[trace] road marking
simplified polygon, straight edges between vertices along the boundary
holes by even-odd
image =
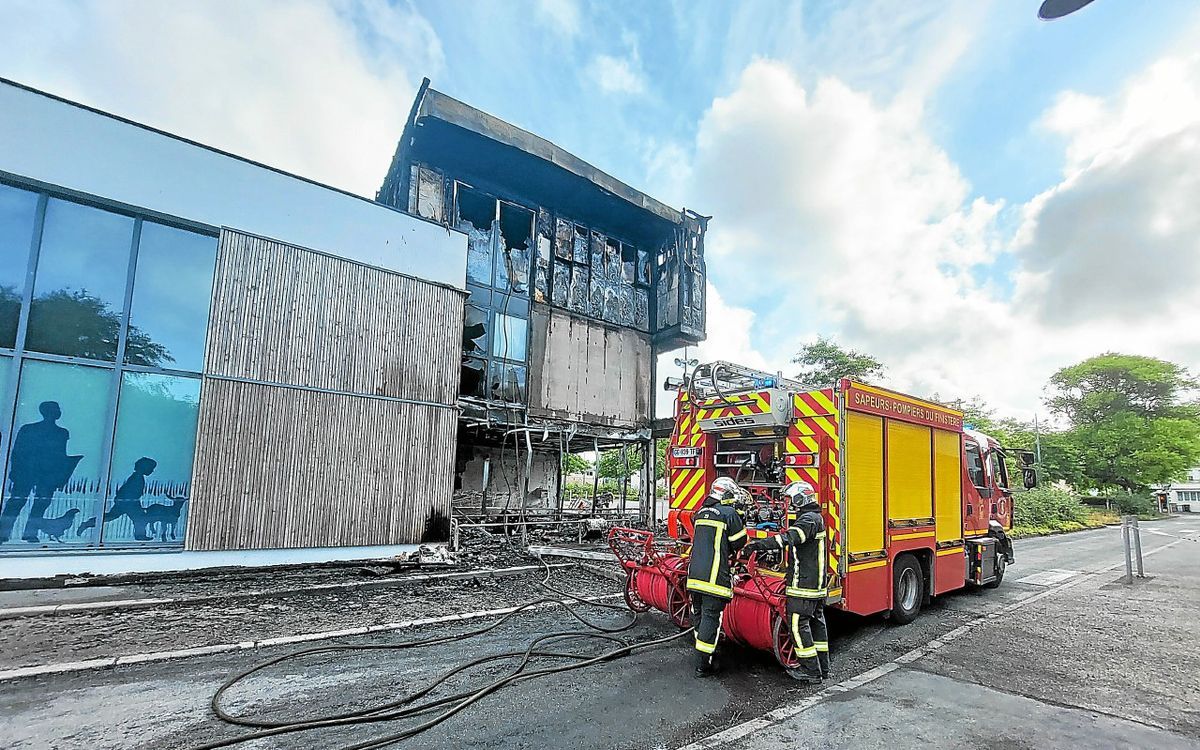
[[[1042,586],[1050,586],[1070,579],[1082,574],[1080,571],[1056,569],[1052,569],[1029,575],[1017,580],[1016,582]]]
[[[913,663],[968,633],[974,628],[1079,584],[1089,579],[1122,567],[1122,561],[1091,572],[1082,572],[1073,578],[1036,593],[1029,594],[1006,606],[977,615],[974,619],[929,642],[879,666],[817,692],[792,705],[782,707],[682,747],[678,750],[708,750],[726,746],[744,737],[802,713],[828,698],[860,687],[899,669],[901,665]],[[1144,558],[1174,546],[1186,540],[1179,539],[1144,553]]]
[[[374,579],[314,585],[289,589],[269,589],[188,597],[128,599],[27,606],[0,609],[0,620],[22,617],[124,609],[139,609],[172,604],[196,604],[210,601],[259,597],[278,597],[301,593],[358,588],[381,588],[434,581],[473,578],[502,577],[546,569],[542,564],[494,569],[483,569],[432,574],[418,574],[400,578]],[[551,568],[569,567],[575,563],[546,563]]]
[[[429,625],[471,620],[509,614],[516,611],[518,606],[449,615],[331,631],[324,631],[233,643],[218,644],[165,651],[100,658],[91,660],[48,664],[0,671],[0,682],[27,677],[79,672],[140,663],[165,661],[274,646],[295,644],[342,637],[387,632]],[[565,599],[529,607],[526,611],[544,610],[559,604],[570,604],[574,600]],[[623,593],[580,598],[595,602],[624,597]]]

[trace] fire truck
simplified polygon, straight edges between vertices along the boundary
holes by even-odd
[[[815,390],[791,379],[725,362],[699,365],[688,378],[667,381],[677,393],[667,461],[670,507],[665,540],[646,530],[614,528],[608,542],[626,571],[625,601],[633,611],[661,610],[679,627],[690,627],[690,601],[685,585],[693,517],[717,476],[731,476],[747,493],[737,505],[752,539],[785,531],[795,514],[779,491],[788,482],[803,480],[815,487],[827,529],[828,605],[863,616],[883,613],[897,624],[910,622],[930,598],[969,586],[998,587],[1013,557],[1007,532],[1012,527],[1012,472],[1027,489],[1035,484],[1032,453],[1003,448],[997,441],[963,424],[963,412],[937,403],[851,380]],[[723,614],[723,635],[740,644],[771,651],[785,668],[798,666],[785,614],[783,552],[736,561],[733,598]]]

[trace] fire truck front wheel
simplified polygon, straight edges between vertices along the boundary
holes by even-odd
[[[893,564],[893,587],[892,598],[893,604],[890,614],[891,620],[898,624],[906,624],[912,622],[920,611],[924,596],[924,580],[920,564],[912,555],[904,554],[897,557]]]

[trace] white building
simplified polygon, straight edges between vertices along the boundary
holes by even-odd
[[[1189,469],[1185,480],[1168,485],[1166,489],[1168,510],[1171,512],[1200,513],[1200,467]]]

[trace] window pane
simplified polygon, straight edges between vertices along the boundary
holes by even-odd
[[[37,351],[111,361],[115,359],[134,222],[132,218],[52,198],[48,203],[37,269],[26,347]]]
[[[526,357],[527,320],[497,313],[493,320],[492,355],[506,359],[524,361]]]
[[[14,347],[28,264],[28,258],[36,214],[37,194],[0,184],[0,347]]]
[[[138,541],[156,544],[182,543],[190,488],[200,389],[200,379],[142,373],[125,373],[121,384],[111,471],[102,539],[104,545]]]
[[[134,364],[200,371],[202,367],[217,247],[215,238],[144,221],[140,237],[125,361]]]
[[[492,361],[491,365],[489,389],[489,397],[494,400],[515,403],[526,403],[526,366],[514,365],[497,361]]]
[[[463,355],[479,355],[486,356],[487,352],[488,332],[488,312],[468,305],[465,309],[465,315],[463,341]]]
[[[74,365],[27,361],[22,368],[14,423],[18,427],[11,446],[4,507],[0,523],[0,540],[14,539],[53,545],[87,543],[96,537],[94,529],[85,526],[84,520],[95,516],[102,487],[101,463],[110,394],[111,370]]]

